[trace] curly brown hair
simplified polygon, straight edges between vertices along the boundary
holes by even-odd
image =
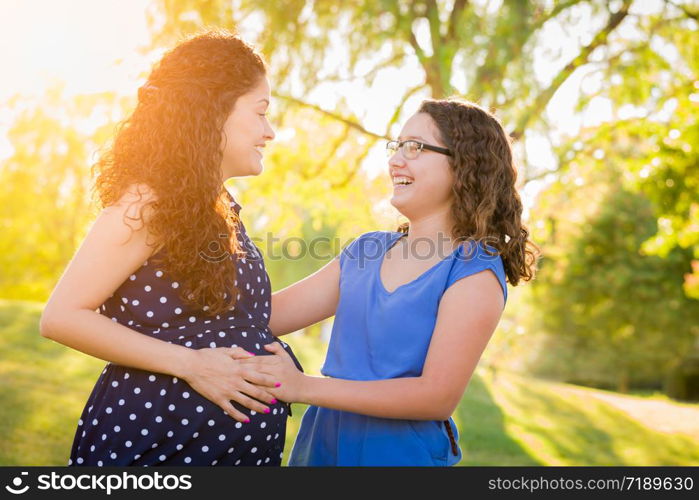
[[[96,178],[95,189],[103,207],[113,205],[133,186],[147,185],[153,195],[141,208],[138,220],[147,221],[149,233],[155,240],[152,259],[177,278],[181,285],[179,293],[185,303],[206,310],[212,315],[225,311],[235,304],[239,292],[234,285],[236,270],[234,258],[206,259],[207,248],[225,241],[231,256],[243,253],[236,238],[239,220],[230,204],[230,196],[224,188],[221,168],[222,154],[221,147],[223,126],[237,99],[257,85],[267,72],[262,56],[237,36],[225,31],[211,31],[189,38],[164,55],[152,70],[146,84],[139,89],[138,102],[132,114],[121,124],[111,147],[93,167]]]
[[[515,186],[517,176],[509,137],[496,117],[475,103],[451,98],[442,100],[429,99],[422,102],[418,112],[428,114],[436,125],[440,140],[453,154],[447,158],[455,175],[451,213],[455,224],[452,230],[453,237],[459,241],[479,241],[493,247],[502,258],[508,282],[515,287],[520,280],[529,281],[535,277],[537,260],[541,253],[539,247],[529,239],[529,230],[521,223],[522,203]],[[402,224],[398,231],[405,232],[409,230],[408,224]]]

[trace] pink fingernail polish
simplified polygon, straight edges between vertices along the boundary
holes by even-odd
[[[277,400],[276,399],[272,399],[270,403],[271,404],[277,404]]]
[[[245,423],[250,423],[250,419],[249,418],[245,420]]]
[[[281,385],[281,383],[275,383],[275,387],[280,387]]]
[[[265,414],[269,414],[270,413],[270,409],[268,408],[267,407],[264,411]]]
[[[247,351],[246,350],[247,353],[253,356],[255,356],[255,354],[251,352]]]

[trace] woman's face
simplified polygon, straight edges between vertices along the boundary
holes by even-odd
[[[263,167],[262,163],[263,151],[267,142],[273,139],[275,135],[267,118],[266,114],[270,101],[270,85],[265,75],[255,87],[237,99],[233,109],[227,118],[223,126],[221,148],[223,155],[221,167],[224,182],[227,178],[261,174]]]
[[[402,214],[410,219],[414,219],[420,217],[450,210],[453,196],[452,189],[454,182],[454,175],[448,161],[448,156],[440,153],[424,149],[413,159],[406,159],[400,148],[389,160],[389,171],[393,184],[393,195],[390,201]],[[405,124],[397,140],[402,141],[410,139],[434,146],[446,147],[438,138],[438,130],[432,118],[426,113],[415,113]]]

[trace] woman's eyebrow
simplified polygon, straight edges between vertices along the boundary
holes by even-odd
[[[409,136],[403,137],[399,136],[398,139],[399,142],[402,141],[410,139],[416,139],[422,141],[426,141],[426,139],[425,139],[420,136]]]
[[[258,103],[261,102],[265,102],[268,106],[270,103],[270,101],[266,98],[262,98],[257,101]]]

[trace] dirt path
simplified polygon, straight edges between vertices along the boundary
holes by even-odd
[[[569,385],[564,385],[565,390],[577,393],[581,393],[601,400],[620,410],[649,428],[662,432],[687,434],[699,440],[699,404],[695,407],[663,401],[652,400],[607,392],[599,390],[589,390],[573,387]]]

